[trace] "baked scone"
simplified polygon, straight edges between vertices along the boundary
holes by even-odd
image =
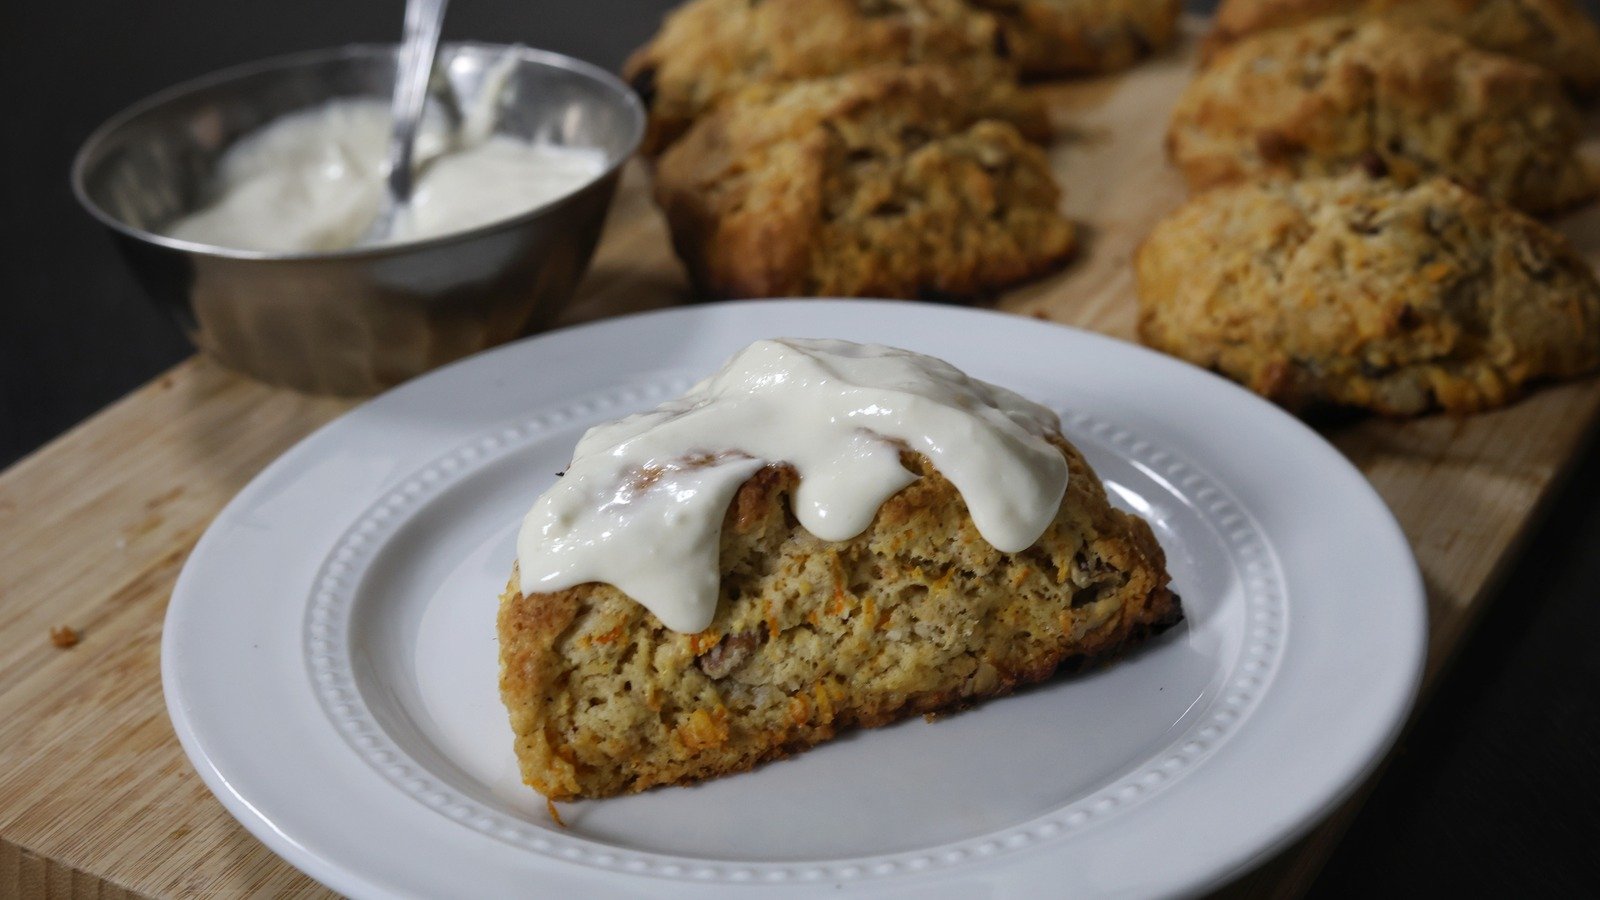
[[[720,297],[808,296],[969,297],[1038,275],[1068,259],[1075,246],[1074,226],[1057,211],[1059,193],[1043,151],[1026,140],[1014,123],[985,117],[991,112],[966,90],[959,72],[937,67],[880,67],[833,78],[749,88],[705,117],[658,161],[654,196],[667,217],[676,250],[704,294]]]
[[[1571,88],[1588,95],[1600,88],[1600,28],[1570,0],[1223,0],[1217,8],[1213,28],[1202,47],[1203,58],[1209,59],[1224,46],[1259,31],[1293,25],[1331,15],[1380,16],[1402,24],[1426,26],[1456,34],[1478,48],[1513,56],[1555,70]]]
[[[1504,404],[1533,379],[1569,377],[1591,371],[1600,361],[1600,289],[1589,267],[1559,234],[1526,216],[1437,178],[1410,188],[1356,174],[1347,177],[1228,187],[1195,197],[1156,227],[1136,255],[1141,337],[1146,344],[1222,373],[1286,407],[1357,406],[1390,415],[1413,415],[1436,407],[1458,413]]]
[[[957,0],[691,0],[667,15],[658,34],[627,61],[622,72],[644,100],[651,116],[642,151],[647,156],[656,156],[717,102],[751,84],[831,76],[878,64],[938,63],[962,68],[970,91],[978,92],[991,82],[1009,87],[1016,69],[1003,58],[1005,40],[994,18]],[[1030,123],[1041,139],[1048,136],[1048,122],[1041,115]]]
[[[994,13],[1000,22],[1010,56],[1024,75],[1042,77],[1107,72],[1129,67],[1143,57],[1169,47],[1175,40],[1182,0],[970,0],[974,5]]]
[[[1229,47],[1187,87],[1173,111],[1167,147],[1193,189],[1257,177],[1336,175],[1356,166],[1409,183],[1434,175],[1449,177],[1478,192],[1536,213],[1568,207],[1592,196],[1595,184],[1575,149],[1582,132],[1581,117],[1548,69],[1474,48],[1453,35],[1384,21],[1332,18],[1258,34]]]
[[[1145,522],[1109,507],[1103,487],[1077,451],[1057,438],[1071,471],[1056,519],[1033,547],[1016,554],[998,553],[975,529],[959,492],[922,457],[907,452],[903,461],[919,478],[886,501],[866,532],[851,541],[824,542],[797,525],[791,507],[798,482],[793,469],[769,465],[741,486],[723,522],[720,556],[721,594],[712,626],[698,633],[670,632],[653,614],[613,587],[594,583],[525,597],[514,574],[500,606],[501,692],[510,712],[523,779],[552,800],[600,797],[738,772],[817,744],[850,727],[878,726],[907,716],[959,707],[1116,654],[1145,635],[1160,632],[1182,618],[1178,597],[1169,590],[1162,552]]]

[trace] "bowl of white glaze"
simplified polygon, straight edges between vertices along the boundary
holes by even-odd
[[[633,91],[610,73],[573,58],[523,47],[460,42],[441,48],[429,102],[448,111],[473,110],[493,134],[541,146],[581,149],[596,156],[593,174],[560,195],[469,227],[377,245],[315,250],[249,249],[174,234],[174,225],[216,201],[216,171],[231,147],[269,124],[335,101],[366,99],[387,104],[395,76],[395,46],[359,45],[299,54],[228,69],[166,90],[113,117],[87,140],[72,166],[73,190],[87,210],[106,226],[135,276],[153,300],[174,315],[197,345],[227,365],[271,383],[316,393],[359,395],[379,391],[439,365],[547,326],[572,295],[591,259],[621,171],[642,138],[646,112]]]

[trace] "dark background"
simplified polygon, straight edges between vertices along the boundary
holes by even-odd
[[[94,127],[127,104],[175,82],[255,58],[351,42],[393,40],[399,30],[402,2],[319,2],[315,0],[0,1],[0,76],[8,114],[0,129],[0,466],[7,465],[191,353],[184,337],[144,301],[97,226],[76,206],[68,186],[68,166],[77,147]],[[1414,723],[1361,816],[1322,877],[1319,896],[1442,889],[1467,895],[1600,896],[1600,553],[1600,465],[1591,447],[1562,488],[1549,516],[1536,527],[1477,632],[1427,711]],[[654,30],[666,0],[594,0],[556,3],[524,0],[455,0],[444,36],[534,45],[576,55],[611,68]]]

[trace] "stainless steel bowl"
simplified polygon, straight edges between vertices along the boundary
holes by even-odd
[[[440,237],[365,249],[309,254],[272,254],[205,245],[160,235],[157,230],[196,207],[219,155],[237,138],[283,115],[336,98],[371,97],[387,101],[394,81],[394,46],[353,46],[284,57],[230,69],[169,89],[117,115],[89,138],[74,161],[72,184],[82,204],[108,228],[137,279],[157,303],[173,312],[197,345],[230,366],[270,382],[318,393],[361,394],[372,392],[547,324],[572,294],[592,256],[621,168],[641,140],[646,114],[633,92],[610,73],[572,58],[533,49],[466,43],[443,47],[433,89],[448,106],[470,109],[483,89],[497,89],[495,132],[532,140],[602,149],[607,159],[603,175],[575,192],[511,218]],[[504,82],[492,70],[508,54],[516,60]]]

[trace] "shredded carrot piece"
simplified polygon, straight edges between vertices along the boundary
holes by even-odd
[[[763,600],[763,610],[765,622],[770,638],[774,640],[778,638],[781,632],[780,624],[774,611],[770,600]]]
[[[789,708],[790,718],[798,725],[806,725],[810,718],[810,705],[802,694],[797,694],[790,697]]]
[[[834,709],[832,698],[823,682],[816,682],[812,692],[815,698],[815,704],[821,723],[826,724],[832,722],[834,715]]]

